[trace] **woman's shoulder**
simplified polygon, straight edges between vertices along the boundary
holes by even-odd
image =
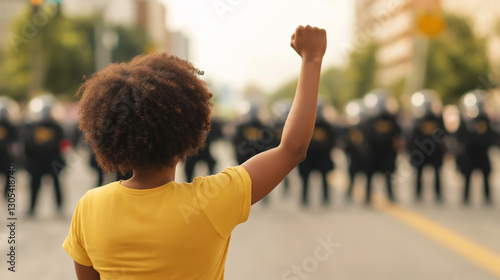
[[[89,190],[83,195],[82,199],[93,199],[93,198],[106,196],[112,193],[116,188],[117,184],[120,182],[116,181],[105,185],[93,188]]]
[[[228,167],[226,168],[222,171],[221,172],[203,177],[196,177],[193,181],[193,183],[216,180],[220,180],[225,181],[226,179],[230,179],[236,177],[244,177],[249,176],[246,170],[241,166],[231,166],[233,167]]]

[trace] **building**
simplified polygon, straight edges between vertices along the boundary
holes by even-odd
[[[62,13],[68,17],[87,17],[91,16],[102,15],[103,19],[109,24],[114,24],[128,26],[133,26],[135,22],[134,0],[112,0],[108,1],[94,0],[88,0],[84,1],[76,0],[62,0]]]
[[[136,25],[145,29],[149,35],[151,40],[151,44],[149,52],[168,52],[176,55],[184,59],[189,59],[188,49],[189,47],[189,39],[183,34],[181,32],[169,30],[166,25],[167,9],[161,2],[154,0],[134,0],[135,4],[135,15]]]
[[[20,15],[23,10],[27,5],[27,3],[22,1],[16,0],[0,0],[0,46],[5,46],[3,45],[7,43],[9,31],[12,21],[16,16]]]
[[[426,10],[434,11],[438,14],[441,9],[447,11],[468,16],[473,20],[474,28],[479,35],[493,34],[493,30],[500,16],[500,1],[484,0],[473,1],[461,0],[356,0],[356,33],[357,42],[354,42],[354,47],[362,46],[364,41],[373,40],[379,43],[380,47],[376,55],[380,66],[376,76],[377,83],[383,86],[390,86],[406,78],[404,94],[410,94],[422,87],[424,82],[425,68],[426,47],[427,41],[424,36],[419,36],[415,22],[419,11]],[[498,39],[489,41],[489,57],[500,66],[500,43]]]
[[[184,59],[188,59],[188,46],[189,42],[187,38],[179,32],[174,32],[169,30],[166,23],[167,15],[167,9],[164,4],[157,0],[113,0],[109,1],[95,0],[88,0],[84,1],[78,0],[65,0],[63,7],[63,12],[68,16],[86,16],[94,14],[101,13],[106,23],[114,25],[133,26],[138,26],[145,29],[151,41],[146,52],[169,52],[177,55]]]
[[[167,41],[167,48],[170,53],[174,54],[183,59],[188,60],[189,60],[189,41],[187,37],[182,33],[177,31],[173,32],[168,32]]]
[[[453,0],[443,0],[443,3],[446,10],[459,14],[470,15],[470,17],[474,23],[474,31],[479,35],[488,38],[488,42],[487,49],[492,68],[492,79],[498,86],[500,83],[500,34],[498,34],[500,26],[500,1],[494,0],[485,0],[471,1],[459,0],[461,1]]]
[[[380,66],[375,79],[384,86],[388,86],[400,79],[412,70],[412,57],[414,45],[413,26],[413,15],[411,7],[411,0],[392,1],[378,0],[358,0],[356,7],[356,28],[358,33],[358,37],[365,41],[373,40],[379,43],[380,47],[376,56]]]

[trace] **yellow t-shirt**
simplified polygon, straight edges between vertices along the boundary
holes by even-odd
[[[192,183],[181,183],[171,182],[156,188],[141,190],[127,188],[116,182],[90,190],[81,198],[76,207],[68,236],[62,246],[77,263],[87,266],[93,266],[103,280],[118,279],[138,279],[142,280],[177,279],[223,279],[225,261],[232,231],[236,225],[246,221],[249,215],[251,203],[251,181],[249,175],[242,166],[228,168],[217,175],[195,178]]]

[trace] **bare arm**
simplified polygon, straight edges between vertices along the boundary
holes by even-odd
[[[100,276],[99,274],[93,267],[89,266],[85,266],[80,264],[76,262],[74,262],[76,274],[78,280],[100,280]]]
[[[313,133],[316,113],[318,91],[322,59],[326,48],[326,34],[325,30],[308,26],[305,27],[299,26],[292,36],[291,45],[302,58],[302,64],[295,96],[291,109],[284,126],[282,139],[280,145],[277,147],[257,155],[242,164],[250,176],[252,183],[252,205],[264,197],[278,185],[296,165],[304,159]]]

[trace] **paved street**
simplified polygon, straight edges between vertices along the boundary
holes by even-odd
[[[500,246],[500,160],[500,150],[492,150],[494,171],[491,178],[495,204],[491,207],[482,206],[481,176],[473,176],[472,205],[465,209],[460,204],[462,178],[456,176],[454,162],[447,160],[443,173],[445,205],[434,205],[431,187],[424,187],[424,202],[420,204],[413,203],[413,174],[404,170],[403,164],[398,165],[401,176],[395,187],[399,205],[394,206],[386,203],[383,198],[385,194],[382,177],[374,178],[375,190],[378,195],[373,207],[366,207],[361,203],[364,193],[364,178],[358,178],[355,188],[355,200],[350,204],[343,199],[346,185],[345,158],[338,149],[333,153],[339,168],[330,174],[333,203],[329,208],[320,207],[319,176],[311,176],[311,207],[305,210],[299,206],[300,183],[296,171],[291,174],[291,192],[285,197],[281,186],[271,193],[269,205],[254,205],[248,222],[236,228],[233,234],[226,267],[226,279],[250,280],[263,279],[416,280],[500,280]],[[37,217],[33,219],[24,218],[29,196],[27,175],[22,169],[17,172],[18,219],[16,230],[16,272],[7,271],[7,227],[3,225],[0,231],[0,280],[33,279],[40,280],[75,279],[72,261],[60,246],[68,232],[71,214],[80,196],[95,183],[95,175],[87,165],[87,156],[84,151],[70,153],[68,162],[69,166],[62,175],[65,198],[65,217],[56,217],[53,194],[48,177],[40,194]],[[218,143],[214,148],[218,153],[220,161],[219,170],[232,163],[231,154],[224,143]],[[7,206],[2,202],[0,206],[0,219],[7,224]],[[198,174],[206,171],[205,166],[198,166]],[[431,184],[432,174],[428,174],[426,182]],[[178,169],[178,182],[184,177]]]

